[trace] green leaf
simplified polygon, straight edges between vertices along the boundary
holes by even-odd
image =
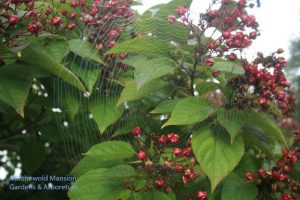
[[[240,133],[243,126],[246,121],[246,114],[242,111],[238,111],[221,109],[218,111],[217,118],[218,120],[223,127],[227,130],[231,137],[231,144],[239,133]]]
[[[148,57],[167,56],[168,56],[170,51],[174,48],[171,44],[167,42],[161,41],[153,37],[146,37],[144,38],[137,38],[120,43],[106,53],[107,54],[118,54],[126,52],[129,54],[136,54],[143,55]]]
[[[17,113],[24,117],[24,113],[23,110],[32,84],[33,78],[33,76],[26,66],[24,66],[16,64],[11,64],[0,68],[0,100],[7,104],[15,109]]]
[[[249,172],[256,173],[256,172],[261,165],[260,160],[258,160],[255,156],[250,153],[245,153],[239,164],[235,170],[236,173],[244,177],[247,172]]]
[[[176,200],[176,199],[175,195],[166,194],[166,193],[158,191],[155,191],[151,192],[139,192],[135,195],[134,200]]]
[[[118,105],[120,105],[124,103],[125,102],[130,101],[137,100],[150,95],[155,92],[166,86],[166,82],[162,81],[164,80],[157,79],[159,80],[154,80],[147,83],[139,90],[138,90],[135,82],[133,81],[131,81],[127,82],[123,90],[122,91],[120,98],[117,104]]]
[[[165,100],[161,102],[156,106],[154,110],[151,111],[151,113],[156,114],[161,114],[168,113],[172,112],[176,105],[180,100],[181,99],[169,99]]]
[[[244,143],[242,137],[238,136],[232,144],[228,143],[229,139],[228,134],[220,129],[213,129],[207,126],[204,126],[198,130],[193,133],[192,142],[192,147],[195,154],[196,158],[207,175],[210,180],[211,184],[211,190],[214,191],[217,185],[237,166],[242,157],[244,153]]]
[[[78,39],[74,39],[69,41],[69,45],[70,51],[71,51],[76,54],[82,57],[83,58],[87,58],[91,60],[93,60],[100,63],[103,63],[96,48],[95,48],[87,41]]]
[[[116,200],[120,199],[125,200],[129,198],[131,191],[124,187],[124,182],[132,180],[136,175],[134,168],[128,165],[121,165],[108,169],[104,169],[102,168],[89,171],[83,175],[75,182],[74,186],[77,186],[77,189],[73,189],[69,190],[68,195],[71,200]]]
[[[67,115],[70,119],[70,120],[74,120],[75,116],[77,113],[79,109],[80,103],[80,92],[74,87],[63,82],[59,81],[58,82],[57,86],[59,89],[54,91],[57,93],[56,96],[57,106],[63,109],[63,110]]]
[[[124,163],[124,161],[122,159],[118,160],[102,160],[101,158],[93,156],[85,156],[80,160],[72,170],[70,173],[72,175],[77,177],[81,176],[88,171],[100,168],[110,168]]]
[[[58,61],[61,62],[63,59],[69,52],[68,42],[66,40],[60,39],[55,39],[48,41],[48,44],[46,46],[46,50],[47,48],[54,58]]]
[[[177,103],[169,119],[162,127],[165,127],[171,125],[185,125],[192,124],[203,121],[204,120],[212,114],[214,113],[215,109],[209,101],[203,98],[199,97],[187,97]]]
[[[106,141],[108,142],[103,142],[92,147],[86,154],[86,155],[93,156],[99,156],[102,160],[106,160],[119,159],[133,156],[135,153],[135,152],[130,144],[126,142],[118,141]]]
[[[100,75],[101,71],[101,70],[98,64],[94,62],[87,59],[82,58],[77,56],[73,54],[71,54],[68,58],[66,64],[72,72],[74,72],[77,76],[81,78],[81,79],[84,83],[90,93],[92,93],[94,86],[96,83]]]
[[[139,90],[142,86],[151,81],[172,73],[174,70],[175,63],[170,59],[166,57],[158,57],[160,58],[155,58],[144,63],[140,63],[140,64],[133,66],[136,68],[135,71],[134,78],[137,85],[137,89]]]
[[[22,61],[30,65],[33,65],[41,68],[61,78],[65,81],[78,88],[79,90],[84,91],[85,89],[83,85],[75,74],[74,74],[68,69],[55,60],[55,59],[49,51],[43,46],[36,42],[32,42],[31,44],[22,51],[22,55],[20,59]]]
[[[286,146],[287,145],[286,140],[283,133],[282,132],[277,126],[270,118],[267,114],[261,112],[251,111],[247,113],[247,120],[246,125],[257,129],[262,133],[268,138],[273,141],[277,140],[281,142]]]
[[[175,42],[179,44],[186,44],[189,34],[189,29],[181,23],[177,22],[170,24],[168,21],[168,15],[176,15],[178,5],[185,6],[190,6],[193,0],[174,0],[167,3],[154,6],[147,11],[142,15],[134,26],[134,30],[138,33],[150,33],[162,41],[170,41]]]
[[[86,153],[84,158],[75,166],[71,173],[72,174],[78,176],[79,176],[85,173],[90,170],[98,168],[102,168],[105,167],[105,168],[114,166],[117,164],[121,164],[125,158],[129,158],[135,155],[135,151],[129,143],[120,141],[106,141],[108,142],[103,142],[94,146]]]
[[[299,182],[300,180],[300,162],[298,162],[300,161],[296,162],[292,168],[292,170],[290,174],[290,176],[291,176],[293,180],[295,180]]]
[[[155,124],[155,122],[153,119],[146,115],[141,115],[138,113],[142,112],[137,105],[137,110],[136,112],[128,113],[127,114],[122,116],[122,119],[117,122],[119,123],[115,123],[114,126],[116,128],[114,132],[113,137],[126,134],[131,134],[132,130],[132,128],[137,126],[138,124],[140,128],[145,131],[153,131],[153,124]]]
[[[225,179],[222,190],[222,200],[251,200],[255,199],[258,194],[258,190],[254,182],[247,182],[245,178],[244,179],[240,178],[237,174],[233,173]]]
[[[243,68],[239,62],[232,62],[225,60],[216,60],[212,68],[212,70],[217,70],[225,72],[228,72],[236,74],[243,74],[244,72]]]
[[[162,41],[170,41],[175,42],[178,44],[183,44],[181,45],[187,44],[187,40],[189,35],[189,29],[181,23],[177,22],[176,22],[172,24],[169,23],[167,17],[163,18],[158,17],[156,16],[152,16],[152,13],[148,11],[146,15],[141,16],[137,22],[134,27],[134,29],[136,32],[141,34],[150,33],[161,40]]]
[[[15,62],[17,59],[17,54],[10,49],[1,42],[0,43],[0,57],[3,61],[4,59],[5,64],[9,64]]]
[[[158,11],[155,16],[162,18],[166,18],[166,20],[169,15],[176,15],[177,11],[177,7],[180,6],[184,7],[185,6],[190,7],[191,3],[192,5],[193,0],[173,0],[168,3],[156,6],[154,7],[160,7],[160,9]]]
[[[204,94],[208,92],[214,91],[221,88],[220,84],[213,82],[208,82],[202,79],[196,81],[196,89],[199,94],[200,95]]]
[[[274,156],[272,150],[274,147],[271,140],[267,138],[261,130],[257,128],[252,126],[248,126],[246,123],[244,127],[243,128],[242,133],[243,137],[247,147],[248,145],[251,149],[252,148],[256,147],[263,152],[270,158],[274,158]]]
[[[279,106],[277,106],[273,103],[269,102],[268,104],[269,110],[271,113],[276,115],[280,117],[281,119],[283,116],[283,115],[281,111],[278,107]]]
[[[118,98],[117,96],[112,96],[96,95],[92,97],[92,100],[89,106],[90,111],[93,115],[97,125],[99,128],[101,134],[103,134],[106,129],[112,124],[116,122],[122,115],[124,111],[124,107],[122,106],[116,106],[116,105]]]
[[[22,165],[22,169],[23,169],[29,174],[31,174],[40,168],[43,162],[44,158],[44,157],[46,154],[45,148],[43,143],[36,143],[30,142],[32,143],[24,143],[21,147],[20,152],[20,156]]]

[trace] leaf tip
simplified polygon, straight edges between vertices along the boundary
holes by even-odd
[[[23,118],[24,118],[24,111],[22,110],[16,110],[17,113]]]

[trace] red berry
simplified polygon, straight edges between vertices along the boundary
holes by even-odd
[[[176,173],[177,172],[181,173],[184,172],[184,168],[182,164],[179,163],[175,164]]]
[[[173,164],[173,162],[169,161],[165,160],[167,161],[164,161],[164,166],[167,167],[171,168]]]
[[[257,175],[261,177],[264,176],[264,170],[263,169],[259,169],[257,172]]]
[[[140,150],[137,155],[137,156],[139,160],[143,160],[147,158],[147,153],[142,150]]]
[[[147,160],[145,163],[145,167],[152,167],[153,166],[153,162],[151,160]]]
[[[161,187],[165,185],[165,182],[163,178],[158,178],[155,183],[157,183],[155,184],[159,187]]]
[[[30,17],[34,17],[38,16],[38,11],[34,9],[30,11],[25,15],[28,15]]]
[[[182,149],[178,148],[174,148],[173,151],[174,155],[176,156],[180,156],[182,153]]]
[[[297,155],[292,155],[289,160],[290,160],[291,163],[296,163],[298,158],[297,159]]]
[[[231,36],[231,31],[229,30],[227,30],[223,32],[222,35],[224,39],[229,39]]]
[[[142,131],[140,127],[136,127],[132,129],[132,133],[136,136],[137,136],[141,135]]]
[[[97,7],[96,6],[92,6],[92,7],[89,13],[90,13],[90,15],[94,17],[95,16],[96,16],[99,11]]]
[[[33,22],[29,24],[28,27],[28,31],[33,34],[37,34],[39,31],[39,26],[34,22]]]
[[[179,142],[180,138],[181,137],[177,134],[173,134],[171,138],[170,136],[170,140],[169,138],[171,144],[175,144]]]
[[[18,4],[23,3],[23,0],[11,0],[11,3],[14,4]]]
[[[186,156],[189,156],[191,154],[192,150],[191,148],[183,148],[182,150],[182,154]]]
[[[70,6],[74,8],[76,8],[78,5],[74,0],[70,2]]]
[[[229,5],[232,1],[233,0],[222,0],[222,4]]]
[[[206,199],[207,195],[208,194],[204,191],[198,191],[197,196],[200,200],[202,200]]]
[[[284,100],[286,93],[283,91],[278,91],[277,94],[277,98],[280,100]]]
[[[284,171],[288,173],[291,171],[291,167],[287,165],[286,164],[283,168]]]
[[[234,22],[233,18],[229,17],[225,17],[224,19],[224,23],[228,26],[231,26],[229,27],[233,26]]]
[[[279,176],[277,177],[278,179],[278,181],[283,182],[286,180],[287,176],[284,174],[281,173],[277,175]]]
[[[252,173],[251,172],[247,172],[246,175],[247,180],[252,181],[254,177]]]
[[[176,22],[176,17],[172,15],[171,15],[169,16],[168,17],[168,22],[172,24]]]
[[[112,0],[111,3],[112,6],[116,6],[118,3],[118,1],[114,0]]]
[[[187,13],[188,9],[184,7],[180,6],[178,6],[177,9],[177,14],[180,16],[185,15],[183,14]]]
[[[191,173],[189,176],[190,179],[194,179],[198,176],[194,173]]]
[[[258,34],[254,31],[252,32],[250,32],[249,37],[251,39],[256,39],[257,35]]]
[[[33,8],[34,4],[34,3],[35,2],[31,1],[25,4],[28,6],[26,7]]]
[[[274,179],[277,178],[278,178],[279,174],[278,172],[273,170],[271,173],[271,174]]]
[[[9,16],[8,20],[10,25],[16,25],[19,21],[19,17],[16,15],[13,15]]]
[[[70,13],[69,16],[70,19],[75,19],[76,17],[76,13],[72,12],[74,13]]]
[[[280,54],[284,52],[285,51],[281,48],[280,47],[277,51],[278,54]]]
[[[111,30],[108,34],[108,35],[110,38],[111,39],[117,39],[115,38],[119,37],[120,34],[119,33],[117,30]]]
[[[184,173],[186,175],[191,175],[189,174],[193,173],[193,169],[189,168],[185,170]]]
[[[61,18],[57,16],[55,18],[54,16],[51,20],[51,24],[57,27],[60,26],[61,22]]]
[[[267,105],[267,99],[265,98],[259,98],[258,103],[260,104],[258,105],[265,106]]]
[[[76,25],[73,23],[69,23],[67,27],[70,31],[71,30],[75,29]]]
[[[212,73],[213,76],[215,77],[219,76],[221,72],[218,70],[213,70]]]
[[[53,12],[49,9],[46,9],[44,12],[46,16],[47,14],[47,16],[51,14]]]
[[[169,140],[174,136],[174,133],[171,133],[167,134],[168,141]]]
[[[120,59],[124,60],[127,56],[127,54],[126,53],[122,53],[119,55]]]
[[[68,11],[64,9],[62,9],[61,8],[60,13],[65,16],[66,14],[67,16]]]
[[[209,40],[207,44],[207,47],[210,49],[215,49],[216,47],[216,42],[212,40]]]
[[[297,137],[298,136],[300,136],[300,130],[295,130],[293,133],[293,135]]]
[[[234,53],[230,53],[232,54],[228,55],[228,59],[231,61],[235,61],[237,59],[237,55]]]
[[[183,183],[186,184],[188,182],[189,178],[187,176],[183,176],[182,179],[183,179]]]
[[[171,193],[172,191],[173,190],[169,187],[168,186],[165,190],[166,193]]]
[[[212,58],[208,58],[204,60],[205,64],[207,64],[209,66],[213,66],[214,64],[214,59]]]
[[[127,8],[127,4],[126,3],[122,3],[120,7],[122,9],[126,9]]]
[[[286,193],[284,193],[283,195],[282,193],[281,200],[292,200],[293,199],[292,196]]]
[[[163,135],[159,138],[159,142],[162,144],[166,144],[168,140],[167,136]]]
[[[289,152],[289,150],[285,148],[283,150],[283,156],[287,156]]]
[[[112,48],[117,44],[113,41],[109,41],[107,44],[107,46],[110,48]]]
[[[194,166],[196,164],[196,160],[194,156],[193,158],[190,159],[191,164]]]

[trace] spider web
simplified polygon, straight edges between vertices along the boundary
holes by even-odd
[[[66,159],[75,163],[82,159],[84,154],[94,145],[103,141],[118,140],[131,141],[133,144],[135,139],[129,131],[122,133],[116,135],[115,130],[122,127],[109,126],[106,130],[106,134],[101,134],[93,116],[89,109],[91,102],[88,100],[92,97],[96,102],[108,103],[107,98],[111,97],[117,101],[118,96],[124,89],[114,82],[108,81],[108,79],[116,79],[120,76],[124,77],[128,77],[128,81],[132,79],[131,71],[125,71],[121,69],[115,64],[111,69],[100,67],[99,63],[78,56],[75,54],[64,61],[65,66],[69,66],[70,70],[76,74],[81,74],[81,79],[85,80],[89,78],[91,71],[101,74],[94,86],[94,90],[92,94],[86,92],[81,94],[76,88],[67,84],[59,79],[55,79],[55,108],[60,108],[62,113],[57,113],[56,122],[64,139],[65,147],[65,153]],[[133,101],[129,102],[125,102],[123,106],[125,110],[122,123],[132,125],[131,129],[136,126],[143,127],[149,127],[148,123],[145,117],[148,113],[145,113],[143,106],[139,101]],[[177,38],[176,33],[171,31],[168,24],[157,24],[153,25],[151,17],[141,19],[134,16],[131,20],[142,22],[145,27],[154,33],[158,32],[163,35],[152,44],[158,47],[160,42],[170,42],[173,38]],[[107,29],[106,24],[95,28],[86,27],[81,36],[83,39],[87,39],[89,35],[102,31],[106,33],[122,24],[125,31],[122,34],[126,35],[126,33],[135,32],[139,34],[134,25],[129,24],[128,21],[122,18],[117,18]],[[67,109],[63,107],[66,102],[69,102],[69,108],[78,107],[80,111],[75,116],[73,120],[70,120],[66,113],[72,112],[72,109]],[[186,145],[185,141],[191,136],[185,133],[177,146],[182,148]],[[220,37],[220,33],[213,31],[205,36],[216,39]],[[102,36],[108,34],[100,34],[95,37],[107,41],[112,38]],[[199,14],[190,12],[190,17],[197,21]],[[134,56],[126,58],[132,63],[137,63],[138,61]],[[185,127],[181,126],[178,130],[184,133],[189,130]],[[202,6],[207,8],[210,1],[204,0]],[[127,39],[124,35],[117,42],[121,43]],[[169,116],[161,115],[161,120],[164,120]],[[182,159],[181,157],[173,159],[176,162]],[[140,50],[147,50],[147,46],[145,46]],[[113,61],[108,61],[108,65],[112,65]],[[115,63],[121,60],[117,57]],[[129,110],[135,110],[134,115]],[[92,160],[89,165],[93,166]],[[178,24],[173,24],[179,28]],[[90,56],[94,52],[89,52]],[[229,138],[223,138],[225,141]],[[154,92],[151,96],[155,96]],[[105,119],[105,114],[102,118]],[[69,166],[72,168],[73,164]]]

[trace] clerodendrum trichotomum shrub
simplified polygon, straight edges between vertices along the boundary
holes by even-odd
[[[69,199],[88,200],[179,200],[183,199],[240,200],[266,199],[295,200],[299,198],[300,186],[299,182],[300,166],[298,161],[300,132],[292,121],[296,98],[284,73],[287,62],[281,55],[284,49],[278,49],[268,56],[258,52],[256,57],[250,60],[245,52],[260,34],[256,17],[246,12],[256,6],[257,1],[233,0],[212,1],[205,13],[195,14],[189,10],[193,0],[175,0],[154,7],[140,15],[130,7],[139,4],[131,0],[66,0],[40,1],[5,0],[0,3],[0,27],[2,41],[0,53],[0,99],[4,109],[14,108],[19,116],[11,122],[13,114],[2,113],[4,132],[7,138],[16,131],[25,129],[36,136],[38,141],[49,141],[53,147],[53,156],[58,157],[61,153],[61,147],[55,150],[56,140],[64,140],[66,145],[64,149],[73,168],[70,173],[78,178],[74,184],[77,189],[69,189],[68,194]],[[37,173],[43,163],[36,161],[29,162],[24,160],[22,171],[28,174]],[[47,130],[58,126],[63,137],[52,136]],[[16,152],[26,159],[33,152],[22,148]],[[32,137],[27,137],[36,148],[40,147]],[[19,123],[16,130],[10,126],[13,121]],[[50,154],[45,151],[45,155],[51,160]]]

